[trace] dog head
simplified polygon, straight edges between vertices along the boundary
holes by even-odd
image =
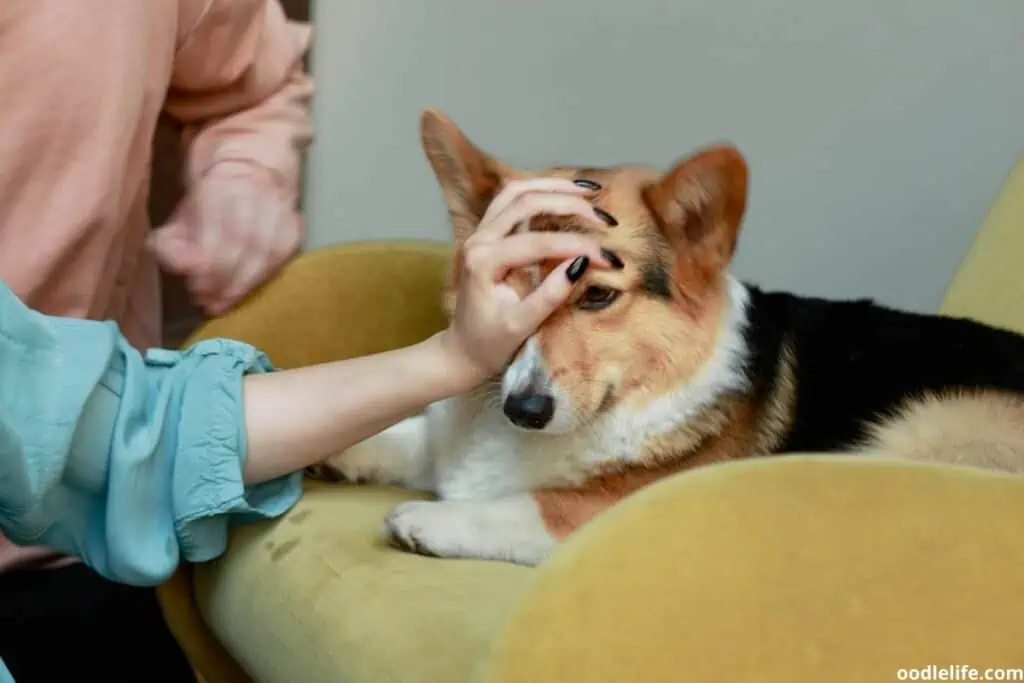
[[[664,173],[638,166],[591,168],[560,166],[530,171],[516,169],[478,148],[444,114],[428,109],[421,118],[421,134],[425,153],[440,185],[452,221],[456,250],[445,303],[449,314],[455,307],[461,244],[473,234],[493,198],[512,180],[539,176],[591,180],[601,185],[590,200],[617,220],[616,226],[583,226],[578,219],[547,215],[535,216],[525,230],[582,230],[593,235],[602,247],[622,261],[622,269],[590,269],[579,282],[571,299],[551,316],[523,346],[501,378],[501,399],[507,419],[523,429],[562,434],[594,422],[607,412],[622,408],[636,410],[693,380],[713,356],[731,295],[727,269],[735,250],[746,203],[748,171],[744,157],[731,145],[709,147],[690,154]],[[531,291],[558,263],[512,271],[507,279],[521,294]]]

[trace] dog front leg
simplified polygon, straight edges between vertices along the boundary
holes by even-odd
[[[583,525],[657,477],[657,471],[645,472],[638,475],[596,478],[586,486],[573,489],[554,489],[540,490],[491,501],[415,501],[399,505],[386,520],[386,531],[392,543],[401,548],[420,554],[452,558],[468,558],[503,561],[532,566],[541,563],[556,546]]]
[[[427,492],[434,492],[434,468],[429,452],[427,416],[419,415],[404,420],[324,461],[322,467],[339,478],[353,483],[391,485]]]
[[[392,544],[402,549],[428,556],[501,561],[533,566],[544,560],[557,543],[547,528],[539,508],[531,494],[527,493],[493,501],[414,501],[403,503],[394,509],[385,522],[385,533]]]

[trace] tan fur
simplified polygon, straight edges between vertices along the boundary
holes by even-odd
[[[1013,394],[996,392],[963,392],[910,400],[890,419],[873,426],[862,453],[925,462],[976,467],[1013,473],[1024,473],[1024,398]]]
[[[664,478],[695,467],[723,462],[748,456],[754,431],[753,406],[749,403],[738,403],[723,409],[716,409],[698,421],[698,425],[682,427],[667,438],[661,437],[652,441],[647,450],[648,462],[642,465],[615,468],[612,472],[592,477],[583,485],[575,488],[535,491],[533,495],[547,528],[555,538],[562,540],[599,513],[639,490]]]
[[[797,393],[797,386],[794,374],[796,361],[793,345],[789,342],[784,342],[778,361],[776,383],[760,413],[755,430],[755,444],[752,454],[763,455],[775,452],[781,446],[793,423]]]
[[[598,514],[633,493],[663,478],[675,474],[684,469],[684,462],[677,461],[658,467],[643,468],[637,467],[594,477],[584,486],[567,489],[552,489],[532,492],[545,526],[554,538],[560,541],[565,539],[578,528]]]
[[[724,297],[726,260],[706,259],[707,270],[692,269],[693,253],[702,253],[675,223],[663,223],[645,198],[656,191],[664,195],[704,192],[700,187],[686,184],[693,178],[704,180],[698,169],[708,154],[699,154],[681,163],[665,179],[685,184],[674,188],[647,169],[625,166],[582,172],[564,168],[540,173],[566,177],[588,177],[604,186],[592,202],[618,219],[619,226],[599,231],[600,244],[619,256],[625,264],[623,271],[590,269],[577,290],[582,293],[588,285],[599,285],[623,291],[617,303],[604,312],[581,312],[570,307],[555,313],[538,332],[542,353],[559,385],[568,388],[580,409],[590,414],[623,403],[638,407],[687,381],[695,374],[714,348]],[[641,294],[642,268],[653,263],[667,264],[676,296],[669,302],[654,300]],[[547,218],[542,224],[547,229],[571,222]],[[730,224],[720,231],[735,235],[739,225]],[[713,205],[715,198],[709,191],[704,200]],[[685,220],[688,216],[671,216],[670,221]],[[679,169],[691,169],[690,175],[679,173]]]
[[[723,403],[706,410],[700,415],[669,432],[648,441],[642,460],[650,464],[660,464],[680,460],[680,454],[686,454],[681,469],[686,469],[710,462],[772,453],[778,447],[791,427],[795,407],[796,387],[793,371],[794,358],[791,344],[785,344],[779,359],[778,379],[768,399],[763,405],[757,406],[749,399]]]
[[[720,299],[710,298],[708,308],[686,313],[679,304],[666,304],[635,295],[633,285],[612,273],[593,271],[582,286],[593,283],[620,285],[624,290],[623,299],[614,308],[596,315],[585,312],[561,311],[552,316],[537,335],[543,355],[555,380],[571,394],[577,409],[590,415],[623,403],[639,407],[691,378],[710,354],[715,343]]]
[[[663,478],[697,467],[753,456],[769,454],[788,429],[795,389],[791,371],[786,370],[770,401],[760,406],[749,400],[739,400],[715,408],[668,434],[651,440],[645,449],[644,465],[618,469],[612,473],[596,476],[582,486],[569,490],[552,490],[538,491],[533,494],[549,531],[558,539],[563,539],[598,513],[639,490]],[[791,351],[780,360],[786,363],[791,362]]]

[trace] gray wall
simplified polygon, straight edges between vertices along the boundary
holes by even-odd
[[[479,145],[515,163],[535,167],[551,162],[599,164],[629,161],[664,166],[706,142],[727,138],[745,150],[753,170],[750,204],[734,272],[766,286],[828,296],[872,296],[897,306],[934,310],[1008,169],[1024,147],[1024,2],[1020,0],[644,0],[516,0],[319,0],[314,6],[317,35],[312,65],[320,83],[314,111],[319,135],[309,160],[307,197],[312,244],[399,237],[448,238],[448,227],[441,200],[418,143],[419,110],[430,105],[446,111]]]

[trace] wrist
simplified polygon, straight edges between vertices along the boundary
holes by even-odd
[[[434,335],[425,342],[432,348],[433,360],[445,378],[445,385],[449,390],[448,394],[452,395],[470,390],[488,379],[488,373],[472,360],[471,356],[458,339],[451,332],[449,328]]]

